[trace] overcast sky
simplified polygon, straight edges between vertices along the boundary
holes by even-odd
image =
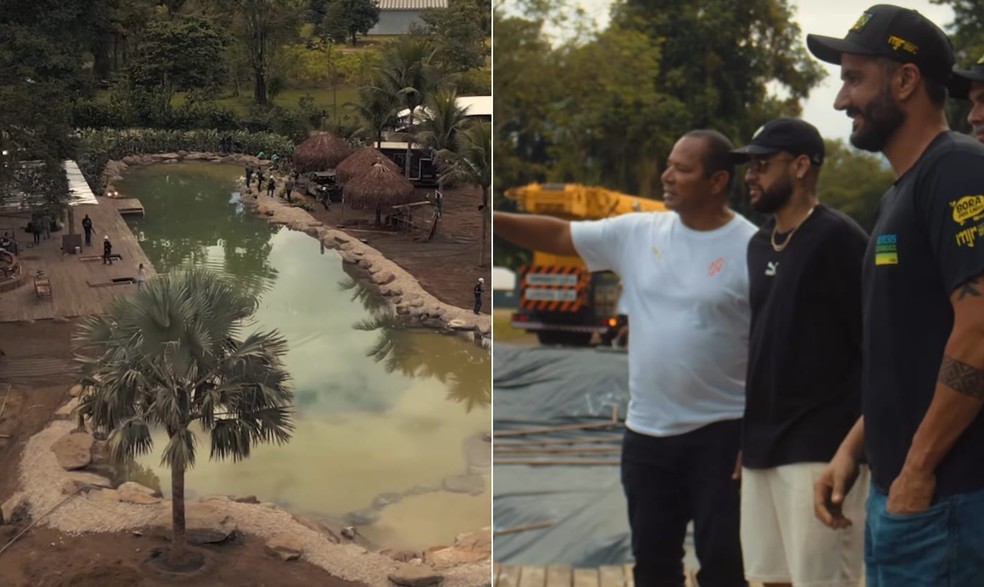
[[[806,34],[811,33],[842,38],[867,6],[879,3],[873,0],[869,3],[852,0],[801,0],[795,3],[797,18],[802,33],[804,48]],[[828,73],[822,84],[812,91],[810,99],[803,103],[803,118],[816,126],[826,138],[841,138],[846,140],[850,133],[851,123],[844,113],[833,110],[832,104],[840,85],[839,66],[822,63]],[[928,0],[902,0],[898,5],[914,9],[925,15],[946,31],[947,26],[953,19],[953,12],[949,7],[934,5]],[[607,25],[610,0],[579,0],[588,14],[596,15],[599,26]],[[503,4],[508,5],[510,0],[505,0]],[[740,142],[744,139],[735,137]]]

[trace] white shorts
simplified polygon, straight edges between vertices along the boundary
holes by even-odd
[[[865,503],[869,481],[868,468],[862,467],[861,474],[846,498],[842,509],[846,517],[852,521],[852,527],[836,530],[825,526],[814,515],[813,483],[826,467],[826,463],[799,463],[768,469],[743,469],[741,483],[741,540],[746,580],[764,583],[791,583],[796,587],[856,587],[863,575],[863,545],[865,521]]]

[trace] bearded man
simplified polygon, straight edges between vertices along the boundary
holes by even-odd
[[[856,478],[863,452],[872,474],[865,524],[865,557],[868,587],[926,587],[980,585],[984,571],[984,363],[984,244],[984,147],[974,139],[949,130],[944,110],[954,58],[952,44],[940,28],[914,10],[879,4],[866,10],[843,39],[807,35],[808,48],[818,59],[840,65],[843,84],[833,105],[853,119],[852,145],[885,155],[897,177],[882,199],[863,265],[862,416],[815,485],[815,510],[821,520],[836,528],[850,524],[841,507]]]
[[[741,538],[746,579],[772,587],[789,586],[855,587],[862,577],[862,527],[829,529],[813,516],[812,485],[861,413],[861,266],[868,235],[847,215],[818,203],[817,184],[825,153],[823,140],[815,127],[799,119],[779,118],[764,124],[746,146],[731,152],[736,163],[747,163],[745,179],[753,209],[773,216],[752,238],[747,251],[751,314],[745,414],[742,421]],[[849,516],[863,518],[864,491],[855,491],[843,506]]]

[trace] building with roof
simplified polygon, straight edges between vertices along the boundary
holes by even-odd
[[[412,24],[423,25],[419,17],[424,10],[436,8],[448,8],[448,0],[378,0],[379,11],[379,21],[367,34],[372,35],[400,35],[409,33]]]

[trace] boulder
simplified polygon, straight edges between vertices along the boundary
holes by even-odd
[[[108,463],[109,459],[109,451],[108,442],[104,440],[95,440],[92,446],[91,452],[92,458],[92,464],[101,464]]]
[[[488,559],[490,554],[451,547],[447,547],[425,552],[424,557],[425,563],[435,568],[441,569],[454,567],[465,564],[483,561]]]
[[[161,502],[160,498],[156,496],[154,490],[146,487],[134,482],[125,482],[117,488],[120,501],[130,503],[141,505],[153,505]]]
[[[460,534],[455,538],[454,548],[487,555],[491,555],[492,551],[492,534],[491,529],[487,528],[476,532]]]
[[[73,397],[56,411],[54,418],[60,420],[69,420],[74,418],[76,414],[76,411],[79,405],[79,401],[78,397]]]
[[[29,501],[26,493],[22,492],[18,492],[0,506],[0,523],[5,524],[15,524],[29,519]]]
[[[203,502],[193,502],[187,504],[185,513],[187,534],[188,541],[193,544],[209,544],[226,542],[238,528],[228,515],[217,510],[218,506]],[[150,525],[171,528],[171,511],[167,508]]]
[[[111,484],[110,480],[103,476],[92,473],[80,471],[74,471],[68,474],[62,486],[62,493],[66,495],[70,495],[75,493],[85,487],[106,488],[110,488]]]
[[[444,581],[444,576],[429,568],[406,565],[398,571],[388,575],[389,580],[396,585],[411,587],[425,587],[433,585],[439,585]]]
[[[51,448],[60,466],[67,470],[81,469],[91,463],[92,457],[91,451],[94,441],[93,437],[87,433],[74,432],[66,435],[61,438],[54,443]]]
[[[79,397],[82,392],[83,388],[81,384],[74,384],[69,390],[69,395],[74,398]]]
[[[304,552],[304,545],[302,540],[298,537],[283,533],[274,536],[266,542],[266,548],[269,553],[273,555],[278,556],[284,561],[290,561],[298,559]]]

